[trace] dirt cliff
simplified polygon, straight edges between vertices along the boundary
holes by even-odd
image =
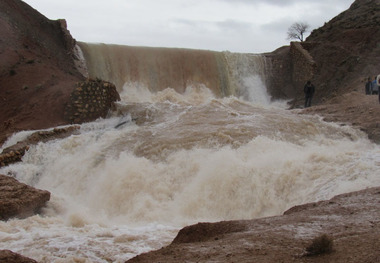
[[[369,77],[373,78],[380,73],[380,0],[356,0],[349,9],[343,12],[318,29],[313,30],[304,43],[304,47],[309,51],[316,63],[317,69],[313,80],[317,86],[317,92],[315,98],[315,102],[319,104],[323,103],[332,98],[355,90],[364,93],[365,80]]]
[[[73,51],[75,41],[70,35],[66,27],[66,22],[62,20],[53,21],[48,19],[22,1],[8,0],[1,0],[0,5],[0,97],[2,108],[0,116],[0,143],[13,132],[25,129],[38,129],[52,127],[67,123],[64,119],[64,108],[74,87],[75,83],[84,79],[75,64],[75,55]]]
[[[380,0],[356,0],[348,9],[337,16],[320,28],[314,30],[306,40],[304,46],[310,53],[315,61],[317,66],[313,81],[316,85],[316,92],[312,107],[305,110],[304,113],[322,115],[325,120],[337,122],[347,125],[351,125],[366,132],[372,141],[380,144],[380,99],[377,95],[365,96],[365,83],[368,77],[372,79],[380,73]],[[303,97],[299,94],[298,103],[302,105]]]

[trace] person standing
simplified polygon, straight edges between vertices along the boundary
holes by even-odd
[[[372,84],[371,77],[368,77],[368,79],[365,86],[365,93],[366,95],[370,95],[372,90]]]
[[[379,104],[380,102],[380,73],[377,77],[376,82],[377,80],[377,84],[379,88],[378,92]]]
[[[372,84],[370,92],[371,96],[373,94],[378,94],[379,92],[379,87],[377,83],[377,78],[375,75],[373,82],[372,80]]]
[[[377,77],[377,84],[379,88],[378,92],[379,104],[380,102],[380,73]]]
[[[304,87],[305,99],[305,108],[310,107],[313,96],[315,92],[315,86],[311,83],[310,79],[305,85]]]

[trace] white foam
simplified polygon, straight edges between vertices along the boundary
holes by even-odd
[[[14,175],[19,180],[52,193],[52,198],[42,217],[36,216],[23,220],[12,220],[0,223],[0,239],[5,249],[11,249],[42,262],[69,262],[76,259],[91,262],[121,262],[139,253],[160,247],[170,242],[179,228],[196,222],[252,218],[280,214],[293,205],[330,198],[337,194],[380,185],[379,170],[380,149],[365,138],[364,134],[351,128],[324,122],[314,116],[302,116],[276,108],[258,107],[235,98],[217,99],[198,87],[188,91],[186,95],[175,95],[169,90],[151,97],[154,102],[148,105],[154,109],[154,115],[145,123],[137,125],[132,121],[117,129],[113,128],[121,121],[118,117],[82,124],[79,135],[32,146],[23,158],[23,162],[0,169],[1,173]]]

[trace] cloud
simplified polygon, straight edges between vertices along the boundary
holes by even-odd
[[[132,0],[79,0],[24,0],[50,19],[65,18],[68,23],[68,28],[72,34],[78,41],[93,42],[100,42],[130,45],[176,47],[218,50],[228,50],[238,52],[255,52],[270,51],[286,43],[286,33],[289,26],[295,22],[304,21],[310,24],[311,29],[319,27],[350,6],[353,0],[334,0],[334,6],[327,0],[231,0]]]
[[[330,0],[321,0],[317,1],[313,0],[233,0],[235,1],[227,0],[214,0],[212,1],[219,2],[224,2],[229,3],[233,5],[239,4],[252,5],[268,5],[282,7],[287,6],[291,6],[299,4],[307,5],[316,3],[321,4],[329,4],[329,6],[333,8],[336,7],[340,8],[342,6],[348,6],[346,5],[354,2],[354,0],[334,0],[334,1],[333,5]]]

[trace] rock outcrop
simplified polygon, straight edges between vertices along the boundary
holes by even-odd
[[[290,209],[281,216],[270,217],[253,220],[228,221],[213,223],[201,223],[183,228],[170,245],[159,250],[140,255],[126,262],[167,262],[258,262],[268,263],[287,262],[332,262],[337,263],[380,262],[380,238],[380,212],[379,208],[380,200],[380,187],[339,195],[329,200],[297,206]],[[314,244],[320,240],[323,240],[318,244]]]
[[[309,78],[317,87],[313,102],[315,104],[321,104],[334,97],[353,91],[364,91],[364,83],[369,76],[372,78],[380,73],[380,5],[378,0],[356,0],[348,9],[332,19],[323,26],[312,31],[309,37],[303,42],[294,43],[289,47],[282,47],[271,53],[263,54],[271,60],[272,68],[272,73],[268,88],[274,98],[294,99],[294,106],[299,107],[303,105],[303,86]]]
[[[13,252],[9,250],[0,250],[0,262],[3,263],[36,263],[38,262],[34,260],[20,255]]]
[[[19,182],[15,179],[11,177],[4,175],[0,175],[0,220],[7,220],[13,217],[21,218],[25,218],[38,212],[50,199],[50,194],[48,191],[40,190],[36,189],[25,184]]]
[[[315,102],[322,103],[326,100],[356,90],[364,93],[364,87],[366,79],[370,76],[372,78],[380,73],[380,4],[378,0],[356,0],[348,9],[332,19],[322,27],[314,30],[306,40],[303,47],[309,52],[315,61],[317,66],[313,81],[314,81],[317,87],[316,98]]]
[[[39,131],[35,132],[22,141],[17,142],[16,144],[6,148],[0,153],[0,167],[7,166],[7,165],[21,161],[21,160],[25,153],[29,148],[29,147],[38,143],[39,142],[46,142],[50,140],[68,137],[76,132],[79,128],[79,126],[69,126],[62,128],[55,128],[51,130],[45,131]]]
[[[9,135],[20,130],[33,130],[49,128],[72,123],[70,119],[65,118],[66,105],[70,103],[70,97],[76,87],[76,83],[87,80],[85,63],[81,61],[80,50],[75,40],[67,29],[66,20],[50,20],[28,5],[20,0],[1,0],[0,6],[0,97],[2,108],[0,116],[0,143],[4,142]]]
[[[86,79],[77,69],[74,62],[71,49],[74,41],[64,29],[65,25],[64,21],[60,20],[53,21],[48,19],[22,1],[18,0],[1,0],[0,5],[0,97],[2,105],[2,111],[0,115],[0,142],[4,141],[9,135],[20,130],[48,128],[68,123],[64,120],[64,109],[76,82]]]

